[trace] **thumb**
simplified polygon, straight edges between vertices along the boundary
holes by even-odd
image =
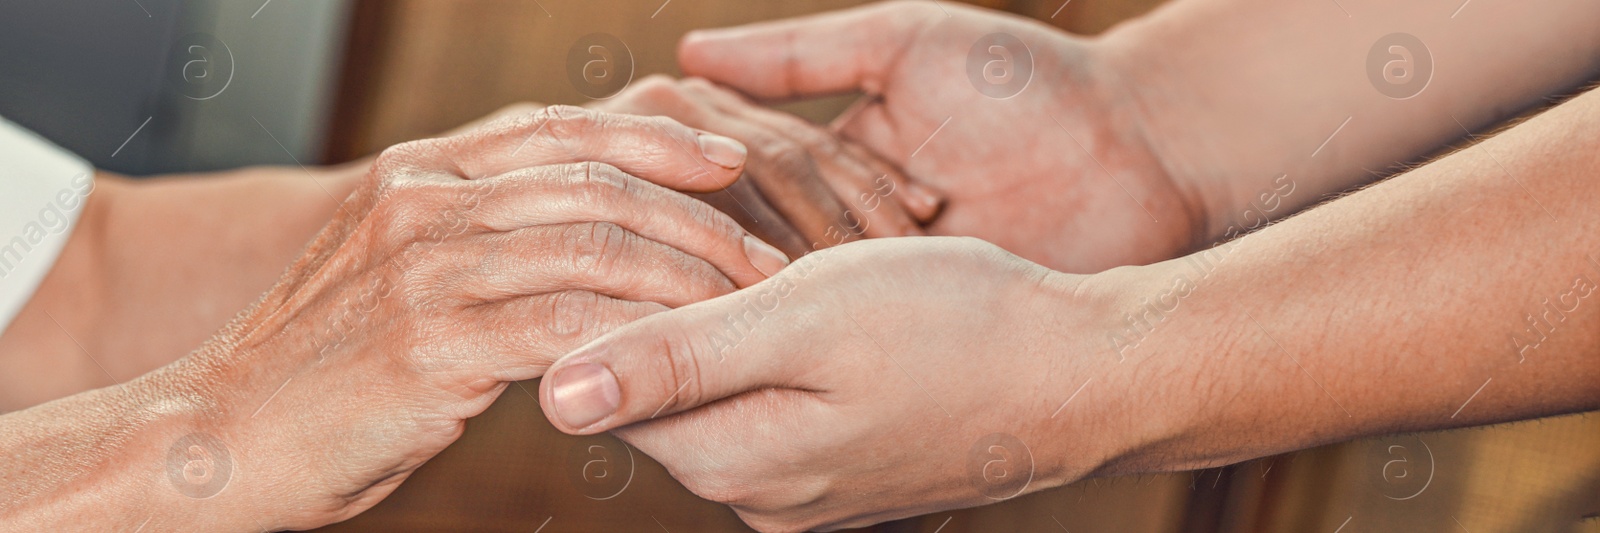
[[[551,366],[541,385],[540,403],[548,419],[561,431],[572,434],[593,434],[637,422],[684,411],[744,392],[785,385],[798,368],[799,355],[785,348],[802,344],[795,327],[797,322],[781,319],[778,303],[794,287],[786,276],[779,276],[734,293],[644,318],[619,328],[564,357]]]
[[[890,2],[830,13],[731,28],[690,32],[679,45],[679,61],[685,75],[704,77],[761,99],[787,99],[861,91],[871,94],[881,93],[892,65],[910,48],[910,40],[926,26],[945,17],[932,3]]]

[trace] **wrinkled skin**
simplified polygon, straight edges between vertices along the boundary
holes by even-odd
[[[679,81],[658,74],[640,80],[614,97],[591,104],[593,108],[613,112],[674,118],[690,126],[737,139],[750,148],[745,177],[728,189],[697,196],[729,214],[752,231],[794,256],[865,237],[923,235],[921,225],[936,216],[942,199],[925,188],[907,182],[899,169],[859,146],[799,118],[757,106],[736,93],[695,77]]]
[[[663,118],[620,116],[558,105],[532,114],[516,114],[451,137],[401,144],[380,155],[354,194],[274,288],[195,354],[110,392],[162,403],[190,420],[182,430],[210,433],[231,449],[239,474],[219,496],[189,504],[207,506],[209,520],[238,520],[232,529],[310,528],[346,519],[376,504],[423,463],[460,436],[465,419],[484,411],[510,382],[538,377],[554,358],[625,322],[754,284],[786,264],[775,248],[752,241],[732,219],[673,189],[708,193],[735,181],[742,168],[743,148]]]

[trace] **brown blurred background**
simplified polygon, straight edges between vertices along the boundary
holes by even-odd
[[[1202,472],[1089,481],[977,509],[940,513],[878,526],[881,532],[1255,532],[1458,531],[1470,533],[1509,531],[1600,532],[1600,504],[1600,422],[1589,414],[1495,427],[1404,436],[1335,445]],[[598,2],[552,0],[356,0],[327,130],[326,161],[349,160],[397,142],[433,135],[517,101],[581,104],[589,101],[569,84],[565,69],[567,49],[582,35],[604,31],[624,39],[636,62],[634,79],[658,72],[675,74],[674,44],[688,30],[793,16],[861,4],[855,0],[617,0]],[[488,413],[469,422],[467,434],[376,508],[328,531],[667,531],[748,531],[729,510],[689,494],[655,463],[610,437],[570,438],[552,429],[533,400],[537,382],[514,385]],[[1094,34],[1155,7],[1160,0],[986,0],[973,3],[1041,20],[1075,33]],[[785,108],[823,121],[843,105],[837,100]]]

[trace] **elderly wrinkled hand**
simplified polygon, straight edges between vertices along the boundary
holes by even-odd
[[[935,217],[944,199],[930,190],[907,180],[896,166],[862,147],[798,117],[757,106],[736,93],[699,78],[675,80],[659,75],[644,78],[613,98],[598,102],[592,107],[606,111],[673,118],[691,126],[737,139],[750,148],[744,178],[724,191],[698,195],[793,256],[866,237],[890,237],[923,234],[922,225]]]
[[[156,513],[150,528],[195,527],[211,530],[304,529],[343,520],[377,503],[418,467],[461,435],[465,419],[483,411],[511,382],[540,376],[554,358],[623,323],[755,284],[788,264],[781,252],[752,237],[726,215],[677,191],[714,191],[738,179],[747,154],[737,141],[692,129],[668,119],[617,115],[560,106],[498,120],[459,135],[398,145],[380,155],[365,178],[303,255],[260,301],[187,358],[130,382],[9,415],[14,426],[35,430],[1,437],[50,441],[54,447],[93,443],[82,465],[111,465],[86,472],[45,457],[17,457],[12,472],[30,472],[29,494],[13,494],[0,513],[25,525],[138,519],[40,504],[55,490],[86,486],[109,500],[138,501]],[[233,466],[225,475],[208,463],[200,476],[167,454],[170,448],[210,462],[226,456]],[[182,465],[179,492],[166,488],[172,464]],[[103,431],[122,436],[106,442]]]

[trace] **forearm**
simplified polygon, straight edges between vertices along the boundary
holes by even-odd
[[[1228,227],[1252,224],[1256,218],[1277,218],[1407,163],[1466,133],[1510,118],[1550,95],[1571,89],[1600,73],[1600,33],[1593,31],[1593,20],[1600,20],[1600,3],[1583,0],[1539,0],[1531,2],[1390,2],[1378,0],[1283,2],[1269,0],[1185,0],[1108,33],[1102,44],[1146,115],[1152,142],[1170,171],[1207,205],[1211,239],[1228,238]],[[1416,36],[1426,51],[1405,44],[1413,62],[1401,62],[1422,85],[1405,85],[1403,77],[1373,79],[1369,55],[1384,36],[1399,32]],[[1286,174],[1300,189],[1275,210],[1262,204],[1260,196],[1274,188],[1273,180]],[[1377,65],[1401,58],[1382,47]],[[1421,69],[1424,57],[1431,59],[1432,69]],[[1379,91],[1396,85],[1394,96]],[[1395,98],[1420,89],[1408,99]]]
[[[234,171],[222,176],[180,176],[138,183],[110,210],[105,236],[106,291],[105,316],[94,331],[105,346],[134,346],[139,350],[132,362],[144,362],[145,368],[129,368],[132,376],[176,358],[204,342],[215,331],[272,285],[322,226],[326,225],[354,186],[360,174],[318,169],[316,179],[295,168],[263,167]]]
[[[1131,337],[1147,341],[1125,352],[1138,374],[1162,377],[1144,383],[1164,401],[1161,415],[1176,432],[1135,456],[1166,469],[1207,466],[1367,435],[1483,424],[1600,408],[1600,308],[1595,301],[1600,274],[1600,212],[1591,208],[1600,191],[1595,168],[1600,168],[1600,92],[1590,92],[1495,138],[1235,242],[1156,266],[1136,276],[1148,282],[1142,295],[1169,311],[1133,304],[1155,326]],[[1174,291],[1182,279],[1193,287],[1185,297]],[[1124,268],[1109,279],[1138,271]]]
[[[69,241],[39,289],[0,340],[0,409],[2,413],[85,390],[122,382],[178,358],[195,347],[271,285],[321,225],[325,224],[356,181],[361,168],[349,166],[310,170],[262,167],[206,176],[174,176],[137,182],[101,173]]]
[[[186,404],[180,396],[162,396],[139,392],[136,387],[119,386],[87,392],[0,417],[0,454],[8,459],[0,474],[0,531],[35,531],[68,529],[114,531],[190,529],[226,530],[219,520],[235,519],[226,510],[242,493],[237,490],[208,499],[187,496],[180,492],[203,476],[218,477],[219,459],[172,448],[175,442],[193,430],[188,414],[196,406]]]

